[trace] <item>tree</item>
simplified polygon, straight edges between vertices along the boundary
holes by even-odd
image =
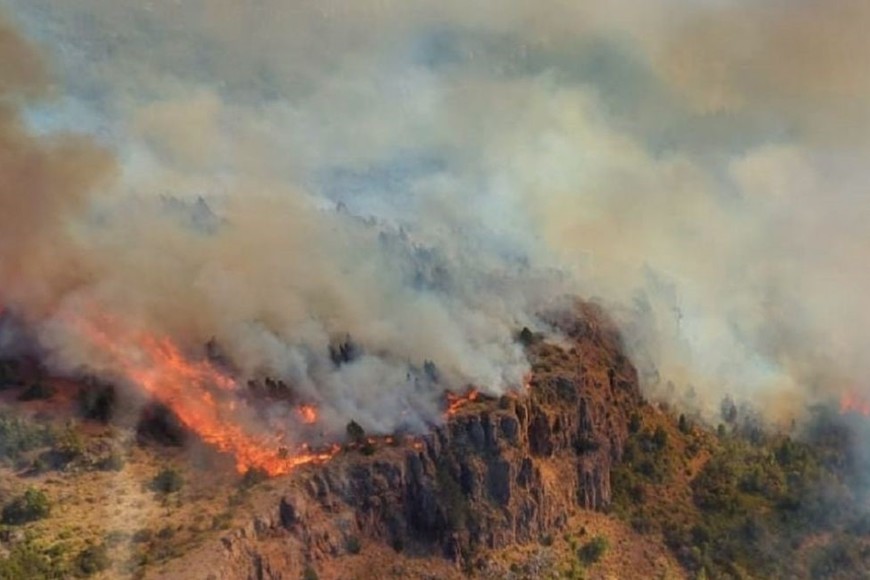
[[[688,434],[691,430],[691,426],[688,420],[684,414],[680,414],[678,421],[678,427],[681,433]]]
[[[329,349],[330,353],[330,357],[334,364],[337,366],[351,362],[362,354],[362,350],[353,340],[348,333],[343,341],[336,345],[330,345]]]
[[[3,508],[2,513],[2,522],[6,524],[17,525],[34,521],[45,518],[49,515],[51,508],[49,500],[44,492],[35,488],[29,487],[24,494],[14,499]]]
[[[523,327],[519,334],[518,338],[520,343],[525,346],[529,346],[533,344],[535,340],[535,337],[531,330],[527,327]]]
[[[351,443],[361,444],[360,443],[364,442],[366,434],[364,430],[356,421],[352,420],[347,424],[346,431],[348,439]]]
[[[720,410],[722,418],[726,423],[731,424],[735,423],[738,414],[738,410],[736,404],[730,396],[726,396],[722,401],[720,406]]]
[[[659,426],[655,429],[652,440],[658,449],[664,449],[667,445],[668,439],[668,435],[666,430],[663,427]]]

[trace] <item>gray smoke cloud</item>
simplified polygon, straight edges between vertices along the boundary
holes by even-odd
[[[244,376],[273,375],[287,379],[339,426],[350,417],[384,432],[408,422],[437,419],[437,392],[414,370],[433,360],[449,386],[475,384],[495,394],[519,385],[528,366],[512,335],[524,325],[535,326],[537,309],[566,292],[599,297],[618,314],[653,394],[673,381],[678,398],[694,392],[694,403],[712,414],[725,392],[760,403],[776,418],[790,417],[808,403],[849,389],[870,394],[863,348],[870,336],[866,181],[869,79],[863,68],[870,11],[862,2],[697,2],[662,0],[629,5],[598,2],[286,2],[171,2],[4,0],[19,27],[54,62],[53,100],[26,106],[24,120],[36,143],[56,142],[59,130],[90,136],[93,160],[56,155],[73,174],[46,188],[59,202],[40,202],[12,221],[32,247],[2,251],[3,300],[43,321],[42,337],[60,367],[100,366],[100,356],[64,327],[65,314],[98,305],[143,329],[169,336],[189,348],[215,338]],[[349,333],[364,354],[336,368],[327,346]],[[118,169],[112,182],[97,177],[112,173],[103,150],[113,151]],[[13,273],[16,262],[34,270]]]

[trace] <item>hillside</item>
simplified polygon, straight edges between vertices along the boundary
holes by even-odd
[[[687,415],[643,400],[636,372],[622,348],[618,331],[599,307],[584,302],[572,313],[550,317],[559,340],[521,332],[534,371],[525,392],[496,399],[477,395],[451,400],[447,420],[427,434],[372,437],[350,430],[343,449],[326,464],[303,466],[289,475],[270,479],[255,471],[237,476],[230,460],[191,438],[170,416],[145,404],[142,413],[123,412],[125,400],[109,402],[106,387],[40,377],[37,367],[8,363],[4,365],[2,501],[5,506],[46,503],[50,508],[17,519],[4,510],[2,578],[68,577],[231,578],[672,578],[863,577],[868,565],[867,519],[859,508],[862,465],[851,444],[857,427],[820,409],[800,437],[768,433],[749,409],[723,405],[723,424],[713,431]]]

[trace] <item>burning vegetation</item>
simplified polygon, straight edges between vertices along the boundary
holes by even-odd
[[[189,360],[169,339],[126,330],[119,322],[104,314],[88,320],[80,319],[73,324],[84,340],[100,351],[105,363],[121,381],[136,386],[170,409],[183,425],[208,444],[234,457],[237,470],[242,473],[252,469],[260,469],[273,476],[289,473],[294,467],[326,461],[336,454],[336,449],[313,450],[303,442],[286,441],[279,435],[253,432],[243,427],[246,421],[239,400],[238,383],[231,377],[208,362]],[[310,425],[317,421],[317,411],[313,405],[304,405],[297,408],[300,422]]]

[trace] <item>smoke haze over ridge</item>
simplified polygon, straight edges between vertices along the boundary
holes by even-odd
[[[661,380],[692,386],[708,409],[727,393],[766,403],[776,415],[848,389],[870,394],[864,345],[870,343],[867,175],[870,78],[864,71],[870,10],[855,0],[836,3],[655,0],[641,6],[595,2],[426,3],[256,1],[170,2],[3,0],[11,23],[2,33],[3,140],[8,143],[0,202],[0,301],[38,324],[39,336],[60,369],[105,364],[64,325],[64,314],[98,307],[191,348],[215,337],[246,376],[264,373],[285,377],[320,405],[336,425],[355,417],[371,429],[395,429],[410,400],[424,421],[434,419],[436,395],[407,373],[432,359],[452,386],[474,383],[497,394],[520,384],[528,366],[512,336],[547,302],[566,293],[602,297],[624,320],[628,340],[656,366]],[[327,356],[330,341],[347,333],[362,346],[365,355],[336,369]],[[51,72],[35,75],[24,59],[47,62]]]

